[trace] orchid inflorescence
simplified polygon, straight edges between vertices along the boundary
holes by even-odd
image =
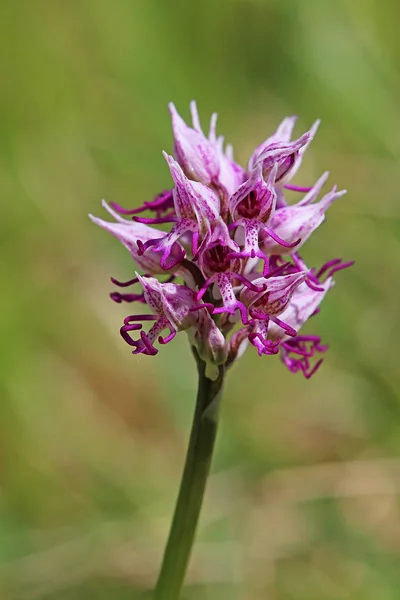
[[[137,208],[128,211],[115,203],[102,203],[116,221],[110,222],[91,216],[92,220],[120,240],[143,273],[126,282],[111,281],[120,288],[141,285],[141,291],[133,293],[112,292],[111,297],[115,302],[146,303],[151,313],[127,315],[120,331],[123,338],[133,349],[133,354],[155,355],[158,351],[155,344],[168,344],[179,331],[186,330],[200,357],[207,363],[209,376],[213,378],[217,366],[225,363],[229,365],[242,354],[249,343],[255,346],[260,356],[279,354],[291,373],[300,371],[308,379],[323,361],[310,362],[313,356],[327,350],[317,335],[300,335],[299,331],[308,319],[319,311],[319,305],[332,285],[334,273],[353,264],[339,259],[330,260],[317,270],[308,268],[299,254],[300,248],[323,221],[327,209],[346,192],[334,188],[317,201],[329,173],[324,173],[312,187],[300,187],[289,183],[301,164],[303,156],[317,129],[319,122],[297,140],[290,141],[296,117],[285,118],[274,134],[257,147],[245,170],[234,161],[231,145],[224,147],[224,138],[216,136],[216,114],[212,116],[208,138],[202,131],[195,102],[191,102],[193,127],[189,127],[170,104],[174,137],[174,157],[164,153],[175,186]],[[295,205],[288,205],[285,198],[286,189],[303,195]],[[166,232],[153,226],[168,223],[171,229]],[[147,334],[142,327],[147,321],[151,324]],[[152,217],[138,216],[148,210]]]

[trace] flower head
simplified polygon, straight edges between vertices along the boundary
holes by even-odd
[[[209,135],[205,135],[200,124],[196,104],[191,102],[192,127],[186,124],[171,103],[170,108],[174,138],[174,157],[164,153],[172,179],[172,187],[134,210],[126,210],[116,204],[104,205],[115,221],[111,222],[91,216],[93,222],[110,232],[128,249],[135,263],[143,272],[127,282],[111,281],[119,287],[139,286],[132,293],[113,292],[110,297],[117,302],[139,302],[150,310],[127,316],[121,328],[121,336],[133,349],[134,354],[156,355],[159,346],[171,342],[178,332],[187,331],[190,342],[207,365],[207,373],[210,378],[216,377],[220,363],[232,364],[244,351],[249,344],[255,346],[259,355],[280,355],[283,362],[291,372],[302,372],[308,379],[322,363],[313,357],[327,350],[318,336],[298,333],[307,320],[318,312],[321,302],[333,284],[333,274],[353,264],[336,259],[327,262],[317,271],[306,266],[298,251],[324,219],[327,209],[346,192],[334,188],[317,200],[329,174],[324,173],[313,186],[305,188],[290,184],[317,129],[319,122],[299,138],[291,141],[296,117],[286,117],[274,134],[255,149],[245,170],[234,161],[231,145],[224,148],[224,138],[216,135],[216,115],[212,115]],[[284,195],[287,188],[303,195],[296,204],[288,205]],[[151,217],[139,216],[145,211],[150,211]],[[167,231],[154,227],[167,224]]]

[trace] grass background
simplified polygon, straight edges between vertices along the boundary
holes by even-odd
[[[399,178],[400,7],[394,0],[229,0],[193,2],[150,0],[4,0],[0,6],[1,87],[0,112],[1,251],[0,338],[0,600],[114,600],[147,597],[156,577],[184,457],[195,392],[195,369],[183,334],[152,359],[133,357],[117,332],[127,308],[108,300],[110,274],[123,280],[132,276],[132,261],[116,241],[88,222],[88,211],[102,216],[101,197],[133,207],[169,185],[169,175],[160,150],[173,147],[167,104],[171,99],[186,118],[190,99],[196,98],[204,123],[214,109],[220,113],[219,129],[234,143],[237,158],[245,163],[253,147],[270,134],[285,115],[299,114],[299,135],[319,116],[323,123],[295,182],[310,185],[328,167],[333,181],[350,193],[330,210],[326,223],[306,246],[305,259],[318,264],[334,256],[357,260],[355,268],[337,275],[337,284],[312,325],[331,346],[321,371],[309,382],[288,373],[278,361],[249,351],[230,373],[224,400],[221,428],[204,512],[183,599],[309,600],[396,600],[400,589],[400,516],[399,279],[400,275]]]

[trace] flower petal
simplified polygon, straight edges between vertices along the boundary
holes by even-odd
[[[209,185],[218,178],[219,172],[219,165],[217,153],[215,145],[206,138],[199,127],[198,117],[196,119],[197,111],[194,113],[192,108],[192,116],[194,115],[195,129],[189,127],[176,111],[174,104],[170,103],[169,109],[172,119],[172,124],[174,136],[174,150],[176,159],[179,163],[188,177],[204,184]]]
[[[291,302],[280,316],[280,319],[298,331],[312,315],[321,303],[329,289],[334,285],[332,278],[328,278],[325,282],[319,284],[323,291],[316,291],[312,289],[304,283],[299,286],[292,295]],[[269,330],[269,337],[273,339],[284,336],[282,328],[275,324],[271,324]]]
[[[147,272],[154,274],[160,274],[164,272],[160,264],[161,254],[151,249],[144,255],[141,255],[137,243],[138,240],[145,241],[164,237],[165,233],[141,223],[132,222],[119,217],[119,222],[115,223],[106,221],[89,214],[90,219],[96,224],[108,231],[122,243],[129,251],[133,259],[140,268]],[[177,243],[171,252],[175,255],[180,253],[180,247]]]
[[[290,248],[282,246],[265,233],[261,233],[262,240],[261,249],[267,254],[287,254],[298,250],[308,239],[324,220],[326,211],[331,205],[336,200],[345,194],[347,190],[337,191],[334,187],[333,190],[327,194],[317,204],[287,206],[276,210],[269,224],[270,229],[278,236],[284,240],[289,244],[293,244],[300,238],[300,242],[294,247]]]

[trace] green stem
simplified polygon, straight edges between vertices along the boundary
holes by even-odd
[[[224,376],[224,367],[220,366],[217,381],[212,381],[205,376],[205,364],[200,360],[195,352],[198,367],[199,381],[198,391],[195,411],[187,454],[177,502],[159,576],[155,590],[154,600],[175,600],[179,598],[191,552],[194,540],[205,489],[211,463],[218,422],[219,402]]]

